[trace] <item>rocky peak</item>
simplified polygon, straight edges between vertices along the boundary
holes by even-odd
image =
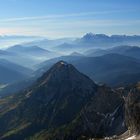
[[[104,34],[98,34],[89,33],[85,34],[82,38],[82,40],[89,41],[96,40],[100,39],[98,40],[102,39],[101,40],[105,39],[109,39],[110,37]]]
[[[39,84],[44,85],[46,84],[47,85],[50,83],[56,84],[56,85],[60,84],[58,85],[63,85],[64,88],[69,87],[69,88],[71,87],[69,86],[74,87],[77,85],[77,86],[81,86],[89,88],[91,84],[89,83],[92,83],[96,88],[96,84],[88,77],[81,73],[72,65],[67,63],[68,62],[62,61],[60,61],[55,64],[54,65],[50,70],[43,74],[43,76],[38,80]],[[87,83],[85,84],[79,85],[81,84],[79,83]]]
[[[131,134],[140,134],[140,83],[136,84],[138,85],[132,87],[130,90],[128,95],[125,99],[125,111],[126,109],[125,113],[126,123]]]
[[[28,131],[32,132],[34,135],[35,131],[40,131],[45,128],[45,129],[54,128],[61,126],[67,123],[72,121],[81,110],[87,103],[87,102],[92,99],[90,98],[96,94],[98,86],[89,78],[83,74],[78,71],[74,66],[63,61],[59,61],[48,71],[42,75],[42,77],[37,80],[35,84],[28,89],[24,91],[23,91],[20,102],[20,105],[18,105],[11,111],[14,113],[8,112],[6,113],[5,118],[9,121],[7,122],[3,122],[0,118],[0,125],[4,126],[5,130],[9,129],[8,124],[10,124],[13,120],[13,124],[17,124],[20,128],[23,125],[22,122],[26,122],[26,124],[30,124],[30,126],[25,128],[27,132]],[[25,136],[24,133],[19,133],[21,139]],[[19,94],[14,96],[18,101],[17,97]],[[9,113],[12,117],[8,119],[7,118],[9,117]],[[10,128],[13,129],[14,125]],[[0,128],[1,132],[2,128]],[[11,136],[12,140],[13,136]]]
[[[94,38],[94,34],[92,33],[88,33],[86,34],[81,38],[84,40],[89,40]]]

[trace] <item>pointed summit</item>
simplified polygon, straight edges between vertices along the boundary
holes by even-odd
[[[105,34],[98,34],[89,33],[85,34],[82,38],[83,41],[95,41],[100,40],[109,39],[110,37]]]
[[[54,67],[57,66],[67,66],[68,64],[68,63],[62,60],[61,60],[55,64]]]
[[[10,131],[9,127],[10,123],[15,124],[10,127],[11,130],[14,130],[16,125],[19,132],[17,132],[18,139],[23,139],[25,136],[29,138],[29,135],[24,133],[25,132],[31,132],[28,134],[34,134],[45,129],[60,127],[61,126],[72,121],[76,116],[79,111],[85,106],[91,98],[97,91],[98,86],[89,78],[83,74],[78,71],[73,65],[69,64],[64,61],[59,61],[48,71],[40,78],[36,82],[35,84],[26,90],[19,94],[17,94],[13,97],[13,101],[16,105],[13,104],[14,108],[13,107],[12,112],[8,111],[4,114],[7,116],[7,121],[0,120],[0,125],[4,126],[3,128],[5,132]],[[23,132],[20,129],[23,125],[23,123],[26,124]],[[14,138],[14,135],[11,134],[9,137],[10,139]],[[13,116],[10,119],[9,116]]]
[[[87,40],[93,39],[95,35],[94,34],[90,32],[90,33],[85,34],[82,38],[82,39]]]
[[[43,75],[38,81],[39,85],[46,85],[51,82],[52,83],[57,85],[60,84],[65,88],[68,87],[69,89],[73,87],[75,88],[77,88],[73,86],[77,86],[77,87],[81,85],[81,86],[86,87],[84,86],[88,87],[92,84],[89,83],[93,83],[95,85],[93,81],[89,78],[83,74],[78,71],[72,64],[68,64],[67,62],[61,60],[61,61],[58,62],[51,67],[50,70],[49,70],[45,73]],[[85,84],[82,83],[85,82]]]

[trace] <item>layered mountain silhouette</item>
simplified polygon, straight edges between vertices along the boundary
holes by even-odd
[[[123,45],[132,45],[139,46],[140,44],[140,36],[135,35],[131,36],[123,35],[115,35],[109,36],[105,34],[98,34],[90,33],[86,33],[86,34],[79,38],[64,38],[51,40],[47,39],[43,39],[35,41],[30,42],[28,43],[24,43],[24,45],[29,46],[38,46],[45,49],[49,49],[53,51],[63,52],[64,54],[69,53],[69,54],[75,51],[79,51],[82,52],[86,51],[90,49],[96,48],[101,49],[106,49],[112,47]]]
[[[42,62],[48,59],[60,56],[61,55],[57,53],[52,51],[49,51],[45,49],[41,48],[37,46],[29,46],[19,45],[15,45],[10,47],[5,50],[0,50],[0,57],[1,59],[5,59],[9,61],[13,61],[12,62],[25,67],[29,67],[29,68],[33,69],[33,66]]]
[[[44,62],[38,64],[38,59],[37,61],[35,61],[36,59],[32,61],[28,58],[28,56],[20,55],[22,56],[17,55],[13,56],[15,52],[7,52],[11,54],[12,55],[6,55],[5,57],[13,61],[15,60],[19,62],[20,64],[24,65],[24,63],[29,64],[33,69],[32,65],[33,66],[35,71],[31,77],[33,77],[27,80],[29,81],[22,81],[19,83],[15,83],[4,88],[0,91],[1,95],[7,95],[25,88],[29,86],[33,81],[39,77],[45,72],[54,64],[58,61],[63,60],[74,65],[79,71],[87,75],[92,79],[98,83],[105,83],[109,85],[110,86],[115,87],[124,86],[129,84],[138,82],[139,81],[140,71],[139,73],[140,66],[139,68],[140,63],[138,57],[140,56],[139,47],[131,46],[118,46],[120,47],[115,47],[111,49],[103,50],[98,50],[100,55],[101,56],[91,57],[75,52],[69,55],[65,56],[57,57],[53,59],[50,59],[46,61],[40,60]],[[26,50],[27,49],[31,50],[29,46],[29,49],[26,45],[27,48],[22,47]],[[34,66],[35,62],[37,65]],[[102,51],[104,52],[105,50],[105,55]],[[28,52],[31,56],[30,52]],[[38,51],[35,52],[38,53]],[[24,55],[24,50],[23,53]],[[130,56],[128,55],[131,54]]]
[[[103,34],[98,34],[88,33],[86,34],[82,37],[74,40],[70,42],[65,42],[62,44],[57,45],[52,49],[59,51],[64,51],[69,52],[78,51],[83,52],[90,49],[104,49],[111,48],[116,46],[125,45],[134,45],[139,46],[140,44],[140,36],[137,36],[133,35],[135,36],[119,35],[114,35],[110,36]]]
[[[43,37],[35,36],[31,36],[17,35],[0,35],[0,46],[3,48],[15,45],[16,44],[20,44],[24,42],[32,42],[34,40],[39,40],[43,39]]]
[[[16,45],[14,46],[9,48],[5,51],[17,53],[24,54],[32,56],[35,56],[46,55],[46,56],[50,54],[48,53],[52,53],[50,51],[43,49],[37,46],[28,46]]]
[[[0,83],[6,84],[10,84],[15,82],[20,81],[29,77],[30,77],[30,76],[32,72],[32,70],[19,65],[9,61],[2,59],[0,59],[0,74],[1,80],[0,78]]]
[[[55,63],[60,60],[64,60],[72,64],[81,72],[87,75],[91,78],[99,83],[105,83],[111,86],[120,86],[130,84],[134,82],[138,82],[140,73],[139,71],[140,67],[140,63],[139,60],[134,58],[118,54],[113,54],[107,54],[102,56],[94,57],[76,56],[64,56],[49,60],[42,63],[37,67],[40,67],[38,71],[35,73],[37,74],[41,73],[47,70]]]
[[[101,49],[95,49],[89,50],[85,52],[85,55],[94,57],[97,56],[101,56],[103,55],[112,53],[119,54],[126,56],[132,57],[138,59],[140,59],[140,47],[136,46],[129,46],[123,45],[125,46],[120,46],[114,47],[110,49],[103,49],[105,50]]]

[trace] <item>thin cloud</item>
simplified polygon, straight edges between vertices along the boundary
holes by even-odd
[[[60,18],[75,17],[80,17],[89,16],[98,15],[107,14],[120,12],[122,12],[117,10],[114,10],[110,11],[105,11],[91,12],[76,13],[68,14],[64,14],[54,15],[40,16],[27,17],[23,17],[11,18],[1,19],[0,22],[11,22],[20,21],[24,21],[28,20],[26,21],[31,20],[44,20],[55,19]]]

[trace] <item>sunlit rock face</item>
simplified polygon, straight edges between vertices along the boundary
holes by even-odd
[[[126,104],[125,102],[125,111],[126,109],[125,113],[126,123],[128,127],[128,128],[132,134],[140,134],[140,83],[137,84],[137,85],[132,88],[131,88],[130,92],[128,96],[125,100]]]

